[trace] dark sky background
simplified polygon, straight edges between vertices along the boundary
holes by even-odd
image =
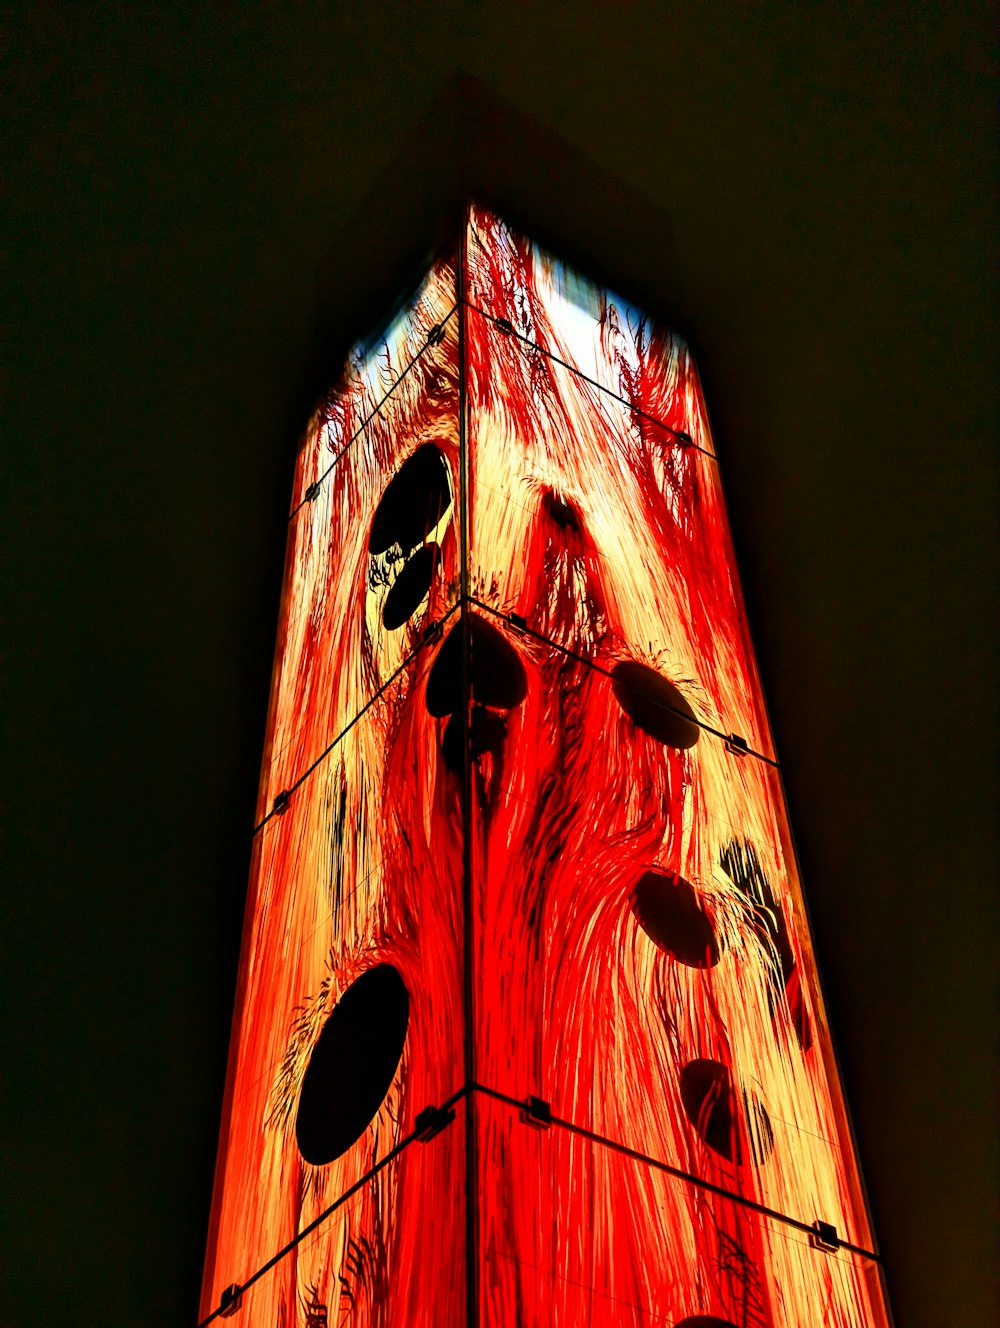
[[[353,332],[366,332],[438,236],[458,195],[469,187],[690,336],[702,365],[849,1098],[900,1328],[987,1328],[995,1314],[997,952],[994,726],[996,320],[993,6],[985,5],[583,4],[241,5],[8,5],[3,118],[11,314],[5,359],[4,524],[14,555],[7,561],[3,1017],[3,1328],[193,1324],[207,1221],[295,441],[309,400]]]

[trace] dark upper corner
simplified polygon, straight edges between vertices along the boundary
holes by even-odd
[[[457,71],[446,83],[349,222],[336,232],[316,273],[313,324],[297,403],[296,438],[320,396],[330,388],[354,342],[386,323],[412,295],[435,256],[455,250],[469,201],[474,199],[599,284],[603,284],[696,344],[696,326],[683,291],[670,220],[655,206],[548,129],[518,111],[469,74]]]

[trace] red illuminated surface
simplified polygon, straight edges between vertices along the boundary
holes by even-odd
[[[744,616],[707,417],[693,361],[682,342],[536,250],[484,211],[471,211],[459,284],[453,263],[441,262],[382,341],[360,351],[311,424],[300,452],[201,1314],[209,1318],[229,1285],[246,1286],[236,1320],[253,1325],[496,1325],[875,1326],[889,1323],[812,956],[780,782]],[[414,1139],[421,1111],[449,1101],[456,1116],[430,1139]],[[806,1230],[817,1218],[836,1227],[839,1248],[816,1249]],[[553,1122],[532,1125],[518,1108],[531,1095],[549,1104]]]

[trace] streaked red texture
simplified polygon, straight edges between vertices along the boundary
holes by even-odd
[[[821,1051],[800,1051],[787,1005],[772,1015],[766,994],[774,957],[753,927],[749,908],[717,865],[718,848],[736,836],[750,836],[791,901],[776,778],[763,762],[728,754],[720,741],[706,734],[690,754],[664,748],[636,729],[621,711],[603,674],[512,632],[528,671],[528,697],[511,715],[501,764],[483,756],[476,771],[476,1078],[520,1100],[538,1094],[564,1119],[807,1222],[820,1215],[863,1245],[868,1234],[839,1106]],[[665,1304],[665,1285],[696,1284],[734,1319],[747,1285],[760,1290],[761,1315],[745,1322],[806,1323],[780,1307],[791,1302],[802,1315],[817,1295],[827,1268],[806,1245],[789,1246],[785,1229],[748,1220],[734,1204],[720,1204],[708,1220],[703,1192],[603,1161],[599,1205],[552,1132],[566,1164],[549,1181],[567,1248],[590,1269],[588,1284],[648,1309]],[[727,1161],[702,1144],[682,1109],[678,1083],[684,1063],[703,1057],[731,1066],[738,1090],[756,1094],[770,1114],[774,1151],[761,1167]],[[721,939],[722,959],[713,970],[689,969],[660,951],[636,925],[629,894],[642,873],[655,865],[693,881]],[[485,1280],[509,1273],[511,1302],[525,1266],[536,1266],[539,1234],[531,1220],[511,1221],[509,1198],[487,1151],[480,1164],[499,1209],[483,1198],[483,1223],[503,1258]],[[866,1273],[856,1262],[838,1272],[839,1300],[823,1322],[841,1325],[880,1322]],[[718,1269],[720,1232],[748,1266],[746,1287],[730,1292]],[[503,1158],[521,1185],[534,1164],[518,1153],[537,1146],[524,1126],[505,1140]],[[775,1278],[799,1255],[803,1264],[774,1304]],[[812,960],[798,932],[795,955],[808,972]],[[810,981],[809,1009],[818,1022],[818,994]],[[594,1214],[618,1214],[603,1230]],[[558,1263],[560,1251],[553,1243],[546,1256]],[[660,1194],[650,1210],[649,1186]]]
[[[596,1328],[674,1326],[689,1316],[713,1315],[744,1328],[773,1324],[815,1325],[885,1323],[878,1310],[880,1287],[871,1263],[844,1250],[829,1256],[810,1247],[806,1236],[712,1194],[687,1195],[685,1183],[633,1159],[555,1127],[543,1132],[526,1125],[505,1105],[476,1098],[481,1162],[481,1322],[485,1325],[592,1325]]]
[[[446,263],[435,268],[415,311],[374,358],[398,386],[291,520],[266,751],[253,856],[201,1313],[207,1316],[229,1284],[241,1284],[411,1131],[418,1112],[456,1092],[463,1078],[461,793],[438,763],[436,732],[419,699],[434,647],[424,643],[425,630],[455,604],[458,579],[458,430],[457,317],[447,323],[444,341],[426,348],[427,330],[454,301],[454,271]],[[240,1315],[243,1324],[306,1323],[309,1302],[324,1305],[328,1323],[457,1325],[464,1315],[464,1109],[459,1123],[427,1146],[417,1143],[247,1292]],[[342,992],[365,970],[383,961],[396,965],[410,994],[409,1024],[402,1062],[388,1096],[364,1136],[333,1164],[310,1167],[297,1152],[294,1127],[299,1088],[315,1040]],[[429,596],[404,626],[390,633],[381,625],[381,609],[398,563],[369,557],[368,541],[373,514],[394,472],[423,443],[434,443],[449,470],[452,501],[433,534],[442,556]],[[326,403],[307,433],[300,470],[315,477],[332,461],[338,444],[373,402],[371,375],[354,374],[345,394]],[[270,813],[277,793],[292,789],[285,811]],[[434,1217],[400,1224],[400,1211]]]
[[[427,713],[426,680],[441,647],[429,624],[459,622],[459,316],[449,318],[441,344],[424,345],[455,299],[454,269],[436,265],[414,309],[370,357],[358,360],[309,427],[298,468],[259,813],[292,788],[286,811],[269,816],[255,840],[202,1312],[255,1270],[410,1132],[418,1111],[454,1092],[464,1080],[464,926],[472,927],[475,1078],[518,1099],[538,1093],[560,1118],[807,1222],[819,1216],[862,1245],[871,1243],[813,961],[777,771],[763,758],[734,755],[710,729],[741,734],[757,752],[772,755],[698,377],[685,345],[602,292],[573,281],[487,213],[472,212],[466,274],[472,303],[511,324],[531,345],[471,308],[464,311],[470,605],[504,635],[525,669],[526,695],[506,713],[487,712],[491,749],[472,759],[469,823],[463,824],[462,776],[442,756],[446,720]],[[674,1324],[688,1315],[713,1314],[746,1328],[871,1328],[888,1323],[874,1266],[860,1257],[814,1251],[802,1233],[558,1126],[535,1131],[510,1107],[475,1092],[443,1135],[407,1149],[246,1294],[239,1324],[457,1327],[465,1321],[466,1193],[476,1202],[479,1307],[485,1325]],[[398,1075],[365,1135],[328,1167],[307,1166],[295,1148],[294,1117],[308,1055],[339,996],[362,971],[393,962],[410,992],[410,1023]],[[373,514],[393,474],[426,441],[441,448],[455,500],[433,534],[442,559],[427,602],[396,633],[379,625],[392,561],[372,565],[367,546]],[[711,1151],[686,1115],[678,1084],[685,1063],[715,1060],[769,1113],[774,1150],[756,1167],[750,1159],[760,1134],[742,1127],[739,1161]],[[653,867],[686,878],[713,923],[721,957],[713,969],[685,968],[640,930],[629,899],[637,879]],[[707,728],[687,751],[665,747],[637,728],[617,701],[606,672],[623,659],[649,664],[675,684]],[[723,866],[730,845],[747,846],[774,899],[755,900]],[[463,914],[463,833],[470,833],[472,917]],[[478,1172],[466,1174],[465,1124],[473,1131]],[[347,441],[389,388],[389,399],[345,451]],[[589,314],[566,300],[571,288],[589,302]],[[298,504],[335,459],[312,500]]]
[[[593,324],[591,354],[606,357],[606,346],[628,341],[640,367],[613,375],[621,400],[562,366],[573,362],[574,344],[553,328],[551,282],[543,282],[531,250],[494,221],[477,217],[474,232],[490,237],[486,250],[470,243],[470,253],[480,258],[472,276],[485,306],[521,329],[531,345],[474,311],[467,318],[472,585],[491,605],[523,614],[547,636],[551,615],[564,615],[573,595],[595,601],[587,621],[574,606],[575,629],[560,642],[597,661],[637,652],[687,682],[702,721],[742,736],[760,753],[773,754],[765,708],[753,660],[715,460],[670,432],[679,429],[710,451],[711,440],[694,364],[683,342],[666,334],[652,335],[644,323],[628,338],[614,304]],[[580,511],[591,567],[577,586],[564,586],[562,596],[544,576],[546,554],[567,561],[554,526],[542,519],[542,498],[550,490],[572,500]],[[656,422],[637,412],[651,404],[660,411]],[[528,542],[536,553],[530,569],[523,556]],[[683,618],[683,634],[672,629]]]
[[[419,687],[429,655],[422,651],[410,672],[387,689],[293,796],[284,815],[272,817],[256,836],[252,872],[256,895],[242,960],[227,1131],[220,1157],[214,1242],[206,1272],[204,1313],[216,1304],[224,1286],[244,1280],[410,1132],[421,1108],[449,1097],[462,1082],[461,908],[459,799],[445,777],[421,787],[416,767],[435,769],[429,727],[405,698]],[[439,1242],[458,1247],[462,1237],[464,1154],[456,1142],[434,1152],[437,1163],[401,1163],[399,1188],[382,1181],[380,1206],[363,1208],[359,1217],[334,1216],[305,1252],[289,1257],[248,1293],[247,1323],[272,1324],[308,1285],[319,1286],[332,1312],[353,1296],[355,1323],[439,1323],[453,1320],[414,1314],[414,1300],[432,1286],[427,1269],[439,1262]],[[339,995],[361,972],[381,961],[396,965],[410,993],[410,1019],[404,1056],[394,1086],[365,1137],[329,1167],[309,1167],[298,1154],[293,1130],[299,1085],[313,1044]],[[345,1264],[352,1239],[366,1248],[377,1239],[380,1258],[363,1287]],[[381,790],[412,789],[414,798],[426,798],[427,825],[385,803]],[[395,1221],[399,1210],[435,1207],[435,1229]],[[450,1281],[433,1289],[445,1306],[456,1293]],[[451,1263],[440,1274],[457,1275]]]
[[[764,755],[772,752],[697,375],[687,347],[598,291],[586,313],[568,305],[557,267],[488,214],[473,212],[468,247],[473,308],[466,317],[472,593],[488,608],[526,623],[526,632],[495,618],[520,656],[528,678],[526,699],[508,713],[503,748],[479,756],[473,772],[475,1070],[478,1081],[518,1099],[537,1094],[563,1119],[808,1223],[819,1217],[864,1246],[870,1237],[811,953],[777,770],[761,757],[737,755],[707,729],[689,751],[668,748],[638,729],[616,700],[606,672],[620,659],[651,665],[673,682],[709,729],[739,734]],[[592,1146],[494,1120],[499,1108],[479,1106],[485,1323],[647,1322],[649,1315],[717,1314],[738,1324],[885,1323],[878,1281],[859,1259],[830,1266],[798,1232],[748,1216],[747,1210]],[[729,1067],[738,1103],[745,1092],[768,1112],[774,1147],[758,1167],[745,1137],[740,1161],[729,1161],[702,1142],[681,1104],[680,1071],[701,1058]],[[715,927],[721,961],[711,969],[687,968],[657,946],[638,926],[629,897],[642,872],[655,868],[690,881]],[[785,920],[793,969],[783,996],[778,952],[760,910],[721,865],[732,843],[750,846]],[[582,1309],[579,1286],[601,1293]],[[557,1279],[540,1294],[539,1267]],[[808,1019],[813,1041],[796,1036]]]
[[[379,619],[387,588],[371,589],[373,567],[367,551],[370,523],[378,501],[402,462],[425,442],[439,447],[451,471],[453,497],[457,500],[459,480],[458,431],[457,317],[448,320],[443,342],[425,349],[427,314],[401,343],[398,353],[409,367],[405,376],[362,433],[340,453],[313,500],[299,507],[290,520],[282,612],[276,650],[267,753],[261,781],[258,820],[269,811],[277,794],[293,784],[413,652],[425,627],[457,602],[459,565],[457,507],[454,502],[442,521],[440,538],[442,561],[426,608],[398,631],[386,632]],[[311,426],[304,451],[323,453],[332,405],[327,405]],[[368,402],[351,398],[349,411],[355,417]],[[443,284],[454,280],[446,266],[439,278]]]
[[[302,440],[297,457],[290,510],[294,511],[304,500],[308,486],[322,477],[376,411],[376,436],[383,438],[399,430],[406,434],[409,414],[422,396],[419,380],[411,382],[408,371],[416,356],[426,357],[428,336],[436,326],[449,326],[453,350],[457,318],[455,258],[441,259],[432,266],[410,304],[398,313],[382,336],[353,347],[344,368],[316,410]]]

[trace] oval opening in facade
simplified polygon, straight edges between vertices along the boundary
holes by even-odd
[[[711,1059],[698,1059],[685,1064],[680,1075],[680,1089],[683,1106],[689,1120],[708,1147],[727,1160],[740,1164],[745,1160],[747,1142],[751,1160],[758,1165],[768,1157],[773,1147],[773,1135],[768,1114],[756,1096],[746,1091],[742,1094],[744,1111],[739,1114],[729,1067]]]
[[[693,747],[699,739],[699,729],[694,711],[677,687],[652,668],[637,661],[619,661],[611,671],[612,685],[616,699],[634,724],[655,739],[668,746],[684,749]]]
[[[435,527],[451,502],[451,490],[448,466],[440,449],[432,443],[422,445],[404,462],[386,488],[373,517],[369,540],[369,552],[374,555],[382,554],[397,543],[406,555],[419,545]]]
[[[312,1165],[324,1165],[334,1160],[359,1139],[377,1113],[391,1085],[401,1058],[408,1024],[409,996],[399,972],[390,964],[381,964],[367,971],[347,989],[328,1018],[316,1042],[302,1082],[296,1121],[296,1139],[303,1158]]]
[[[704,969],[713,966],[719,961],[719,950],[712,924],[702,908],[697,894],[689,882],[676,874],[650,869],[640,877],[632,892],[633,911],[640,926],[655,944],[685,966]]]
[[[403,566],[389,590],[383,606],[382,618],[384,627],[391,631],[396,630],[415,614],[420,605],[428,595],[439,560],[439,547],[435,544],[427,544],[417,549]]]

